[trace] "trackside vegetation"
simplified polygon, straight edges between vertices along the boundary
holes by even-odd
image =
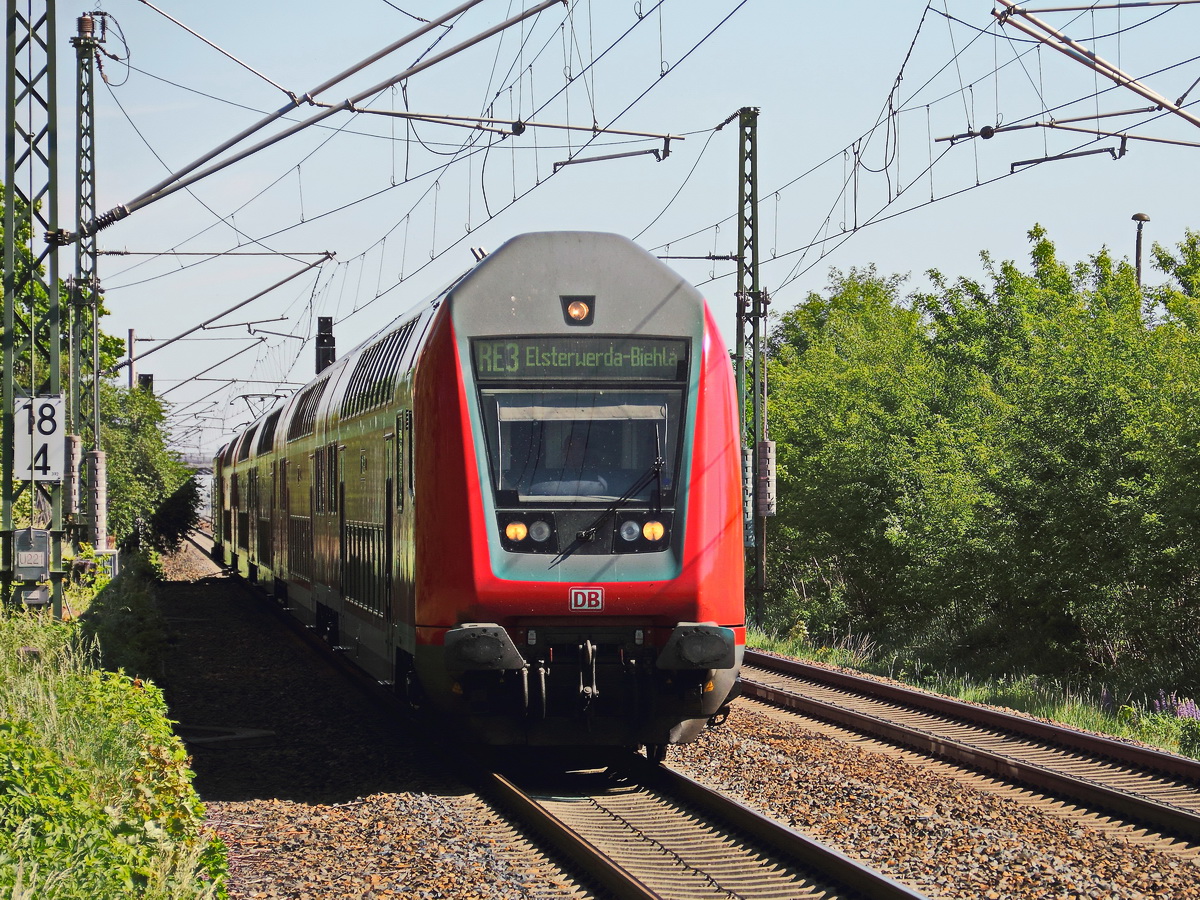
[[[48,614],[0,609],[0,898],[6,900],[196,900],[224,897],[224,848],[203,827],[203,808],[191,785],[186,752],[172,730],[160,690],[140,677],[102,669],[95,634],[105,628],[86,628],[78,621],[54,621]],[[119,578],[99,592],[104,607],[134,611],[145,608],[154,573],[144,558],[132,559]],[[114,633],[134,623],[128,620],[106,628]]]
[[[64,609],[74,621],[58,622],[43,614],[0,608],[0,900],[97,900],[139,898],[174,900],[223,896],[224,849],[201,831],[202,809],[192,788],[184,746],[172,734],[161,694],[147,679],[154,674],[163,631],[154,625],[151,594],[154,572],[134,549],[171,550],[196,523],[198,495],[191,473],[167,446],[165,405],[145,389],[127,390],[105,383],[101,392],[101,440],[108,459],[109,532],[122,549],[123,575],[111,585],[98,568],[93,550],[85,545],[68,563],[72,578],[64,593]],[[13,373],[20,385],[41,384],[47,377],[45,358],[30,359],[27,342],[19,342]],[[14,505],[16,526],[50,526],[49,508],[25,490]],[[100,334],[100,368],[111,367],[122,354],[123,340]],[[47,315],[46,297],[35,298],[36,317]],[[26,249],[17,258],[18,269],[35,264]],[[63,329],[62,360],[68,360],[67,329]],[[7,200],[0,184],[0,211]]]
[[[1197,750],[1196,698],[1200,691],[1200,233],[1188,231],[1177,247],[1154,246],[1154,263],[1166,282],[1140,289],[1132,266],[1103,250],[1073,265],[1062,262],[1042,228],[1032,229],[1029,268],[983,256],[985,278],[952,280],[932,271],[932,291],[902,295],[903,278],[866,269],[832,273],[829,286],[780,317],[769,338],[769,414],[779,460],[779,517],[771,523],[765,629],[816,649],[837,646],[852,634],[870,643],[872,665],[892,676],[954,672],[971,684],[1065,686],[1123,726],[1137,719],[1170,723],[1176,745]]]
[[[830,644],[813,641],[800,630],[782,638],[753,630],[747,635],[750,646],[884,677],[923,689],[968,701],[1021,712],[1093,732],[1140,741],[1176,753],[1200,759],[1200,716],[1196,713],[1195,702],[1161,692],[1156,697],[1131,700],[1118,706],[1110,694],[1097,696],[1091,685],[1076,685],[1060,679],[1028,674],[1008,674],[992,678],[935,669],[918,659],[880,648],[869,639],[850,634]]]

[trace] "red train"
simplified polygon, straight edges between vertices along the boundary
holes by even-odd
[[[624,238],[598,233],[554,232],[516,236],[426,304],[402,316],[226,444],[214,464],[216,553],[238,574],[267,583],[286,606],[371,674],[464,727],[470,738],[492,744],[644,746],[659,758],[669,743],[690,741],[725,710],[735,691],[745,638],[740,460],[734,381],[727,353],[702,296],[665,265]]]

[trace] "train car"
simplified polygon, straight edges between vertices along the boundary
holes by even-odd
[[[215,553],[238,574],[264,583],[293,613],[377,678],[460,727],[470,739],[497,745],[642,746],[659,758],[670,743],[691,741],[726,711],[735,691],[744,645],[742,502],[736,396],[729,357],[702,296],[667,266],[623,237],[598,233],[554,232],[515,236],[442,291],[321,372],[313,382],[229,441],[214,461]]]

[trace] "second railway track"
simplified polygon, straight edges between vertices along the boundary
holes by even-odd
[[[1200,762],[1175,755],[956,700],[755,651],[748,651],[742,677],[743,694],[949,761],[1123,817],[1195,846],[1200,844]]]

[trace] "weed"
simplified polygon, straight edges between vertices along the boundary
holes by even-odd
[[[887,677],[922,688],[969,701],[1012,709],[1086,730],[1139,740],[1200,759],[1200,713],[1194,700],[1160,691],[1157,700],[1140,701],[1127,697],[1120,703],[1108,689],[1094,691],[1065,682],[1032,674],[1015,673],[997,678],[978,678],[956,672],[942,673],[914,656],[881,649],[868,635],[851,635],[821,643],[812,641],[805,630],[783,638],[751,630],[747,635],[750,645],[801,658],[837,665]]]
[[[152,900],[193,900],[223,896],[224,855],[221,844],[202,830],[203,809],[191,786],[186,752],[171,730],[162,696],[153,684],[128,675],[100,670],[96,641],[85,637],[79,623],[56,621],[46,613],[0,611],[0,896],[57,900],[123,900],[132,896]]]

